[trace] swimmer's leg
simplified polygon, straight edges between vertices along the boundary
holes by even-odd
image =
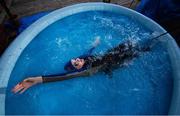
[[[142,47],[141,46],[140,51],[145,51],[143,52],[149,51],[159,42],[161,42],[161,40],[162,39],[158,38],[165,34],[167,33],[165,33],[158,36],[150,38],[152,39],[147,39],[144,43]],[[154,36],[155,36],[155,32],[151,35]]]
[[[137,44],[135,48],[138,52],[147,52],[151,51],[153,47],[157,42],[159,40],[155,40],[150,39],[146,40],[144,43],[143,41],[143,45],[141,45]]]

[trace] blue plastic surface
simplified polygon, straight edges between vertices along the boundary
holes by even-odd
[[[162,33],[166,31],[162,28],[156,23],[150,19],[136,12],[126,8],[115,5],[110,4],[98,3],[87,3],[83,4],[80,4],[72,6],[67,7],[59,10],[57,10],[44,17],[40,19],[34,23],[19,35],[17,38],[6,51],[1,58],[0,63],[0,83],[1,83],[0,87],[2,88],[6,88],[9,78],[18,58],[21,54],[24,49],[33,39],[40,32],[49,25],[60,19],[67,16],[81,12],[97,10],[98,11],[111,11],[115,13],[119,13],[125,15],[129,17],[132,17],[139,22],[143,24],[148,28],[154,31],[155,31]],[[171,103],[170,114],[180,114],[180,110],[179,112],[180,106],[180,70],[179,72],[180,67],[180,63],[179,58],[180,60],[180,54],[179,49],[176,44],[172,37],[169,35],[162,37],[167,39],[166,44],[168,48],[170,58],[173,70],[174,84],[174,89],[172,101]],[[5,94],[3,93],[1,94],[0,95],[0,102],[1,100],[0,113],[4,114],[5,102],[4,104]]]

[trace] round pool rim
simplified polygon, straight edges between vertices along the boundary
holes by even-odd
[[[98,2],[93,2],[89,3],[82,3],[62,8],[54,11],[38,20],[30,26],[18,36],[6,50],[2,56],[1,55],[0,64],[0,104],[1,102],[0,109],[0,113],[1,115],[5,115],[5,104],[6,90],[11,73],[19,57],[28,44],[44,29],[53,23],[63,18],[71,15],[74,14],[87,11],[108,11],[125,15],[129,17],[134,19],[142,24],[146,27],[150,29],[159,33],[163,33],[166,32],[161,26],[149,18],[135,11],[122,6],[117,5]],[[180,52],[179,48],[173,38],[168,34],[160,38],[164,38],[167,40],[166,43],[167,46],[173,72],[173,78],[174,82],[173,87],[173,94],[169,111],[169,114],[180,114],[180,71],[177,69],[180,69],[180,57]]]

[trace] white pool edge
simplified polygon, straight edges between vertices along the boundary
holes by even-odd
[[[150,28],[151,26],[151,30],[158,31],[156,32],[162,33],[166,31],[160,26],[152,20],[135,11],[132,10],[124,7],[112,4],[102,3],[82,3],[80,4],[74,5],[63,8],[55,11],[41,18],[30,26],[18,36],[6,50],[2,56],[0,60],[0,88],[6,88],[9,80],[10,75],[15,65],[15,64],[19,57],[22,52],[25,48],[35,37],[37,35],[44,29],[48,26],[56,21],[61,19],[67,16],[78,13],[88,11],[94,11],[92,10],[101,11],[110,11],[118,13],[123,14],[129,17],[134,18],[139,22],[143,24],[145,27]],[[180,57],[180,52],[178,47],[174,40],[170,35],[167,35],[163,37],[169,39],[168,45],[170,49],[169,49],[170,57],[173,66],[174,82],[174,90],[170,109],[169,113],[172,114],[180,114],[179,107],[180,109],[180,69],[180,61],[176,60]],[[5,114],[5,97],[6,97],[5,93],[0,93],[0,114],[3,115]],[[173,60],[176,59],[175,61]]]

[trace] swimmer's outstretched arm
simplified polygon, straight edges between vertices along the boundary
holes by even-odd
[[[12,92],[16,93],[18,92],[22,93],[32,86],[37,84],[42,83],[52,82],[61,81],[77,77],[86,76],[88,76],[92,74],[97,72],[97,71],[101,66],[100,67],[92,68],[92,69],[79,72],[72,73],[64,75],[56,76],[44,76],[46,77],[40,76],[34,77],[30,77],[17,84],[12,90]],[[91,53],[96,46],[99,45],[100,41],[100,40],[98,36],[93,44],[93,46],[88,52],[90,55]]]
[[[84,71],[71,73],[69,74],[58,76],[59,75],[55,76],[47,76],[43,77],[42,75],[42,83],[53,82],[66,80],[71,79],[77,77],[89,76],[89,74],[87,70]]]
[[[88,70],[84,70],[86,71],[77,72],[69,74],[58,76],[51,76],[53,77],[49,76],[43,77],[44,76],[30,77],[17,84],[12,90],[12,92],[16,93],[18,92],[22,93],[32,86],[37,84],[44,83],[53,82],[66,80],[77,77],[85,76],[89,76],[89,74],[90,74]]]

